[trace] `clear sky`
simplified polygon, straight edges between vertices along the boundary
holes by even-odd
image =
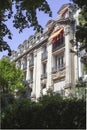
[[[16,50],[17,52],[18,45],[23,43],[23,41],[28,39],[30,35],[34,34],[36,32],[32,30],[34,29],[32,28],[24,29],[22,33],[19,34],[18,30],[14,28],[13,27],[12,22],[10,19],[7,23],[8,28],[10,29],[13,35],[12,40],[9,40],[6,36],[5,39],[8,43],[10,46],[12,50]],[[57,15],[57,13],[59,9],[63,4],[70,3],[70,0],[47,0],[47,1],[49,4],[52,11],[53,15],[52,17],[49,17],[49,15],[45,14],[42,12],[38,12],[37,17],[38,15],[38,20],[42,27],[44,28],[46,24],[48,21],[48,20],[52,19],[56,19]],[[0,59],[3,55],[7,55],[7,51],[3,51],[5,52],[0,52]]]

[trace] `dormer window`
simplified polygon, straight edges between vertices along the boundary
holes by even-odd
[[[40,36],[37,36],[36,39],[36,43],[38,43],[40,39]]]
[[[68,11],[68,7],[66,7],[60,11],[59,14],[62,16],[64,16],[67,11]]]

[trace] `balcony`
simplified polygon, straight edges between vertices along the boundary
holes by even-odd
[[[60,44],[62,45],[57,45],[53,46],[52,51],[53,52],[54,52],[64,47],[66,45],[63,43]],[[54,44],[56,44],[55,42]]]
[[[65,46],[64,42],[64,38],[62,39],[60,40],[62,41],[58,41],[55,43],[53,43],[52,52],[54,52],[60,49]]]
[[[65,76],[65,69],[64,69],[60,71],[56,71],[56,73],[52,73],[52,79],[55,80],[59,80],[64,78]]]
[[[46,39],[47,41],[48,36],[45,34],[38,39],[39,40],[34,40],[33,44],[32,42],[32,47],[34,47],[39,44],[45,41]]]
[[[65,69],[65,64],[61,64],[59,67],[59,70],[61,70]]]
[[[30,60],[29,63],[29,67],[32,67],[34,64],[34,60]]]
[[[41,61],[42,59],[42,61],[47,59],[47,55],[48,57],[47,53],[48,55],[47,51],[46,51],[42,53]]]
[[[56,66],[52,68],[52,73],[55,73],[64,69],[65,68],[65,64],[61,64],[60,66]]]
[[[56,73],[57,71],[57,66],[56,66],[52,68],[52,73]]]
[[[47,73],[45,73],[41,75],[41,80],[48,78],[47,77]]]

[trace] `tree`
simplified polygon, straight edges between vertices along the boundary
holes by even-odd
[[[14,62],[10,62],[10,59],[6,58],[2,58],[0,61],[0,89],[2,93],[12,93],[12,95],[15,91],[16,89],[18,91],[22,89],[22,90],[25,89],[23,85],[23,75],[22,71],[18,68],[15,67],[15,63]]]
[[[50,95],[42,97],[38,102],[32,102],[28,100],[30,99],[16,99],[16,101],[14,103],[7,106],[4,112],[1,113],[1,128],[4,129],[36,129],[40,128],[45,129],[85,129],[86,127],[86,100],[82,99],[72,98],[64,98],[66,99],[61,98],[59,94],[53,94],[55,95]]]
[[[10,47],[6,41],[4,41],[4,37],[7,36],[8,36],[9,39],[12,39],[12,34],[8,27],[7,26],[5,22],[12,18],[13,22],[13,27],[16,27],[14,28],[19,29],[19,33],[20,32],[24,31],[22,30],[26,28],[34,27],[34,30],[41,31],[42,29],[41,25],[39,25],[37,18],[37,10],[41,11],[45,11],[43,12],[49,14],[49,16],[52,16],[52,13],[48,4],[46,0],[38,0],[36,3],[36,0],[0,0],[0,51],[7,50],[9,51],[9,55],[11,54],[11,50]],[[12,9],[15,8],[15,11]]]
[[[81,11],[79,15],[79,26],[77,26],[76,37],[76,41],[81,43],[80,50],[85,49],[87,53],[87,1],[85,0],[72,0],[74,3],[78,5],[79,9],[81,9]]]

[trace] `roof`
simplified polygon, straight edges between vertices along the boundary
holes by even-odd
[[[55,21],[51,19],[51,20],[48,21],[46,25],[47,26],[51,23]]]
[[[59,14],[60,11],[64,9],[64,8],[68,6],[72,6],[74,4],[69,3],[67,4],[63,4],[57,13]]]

